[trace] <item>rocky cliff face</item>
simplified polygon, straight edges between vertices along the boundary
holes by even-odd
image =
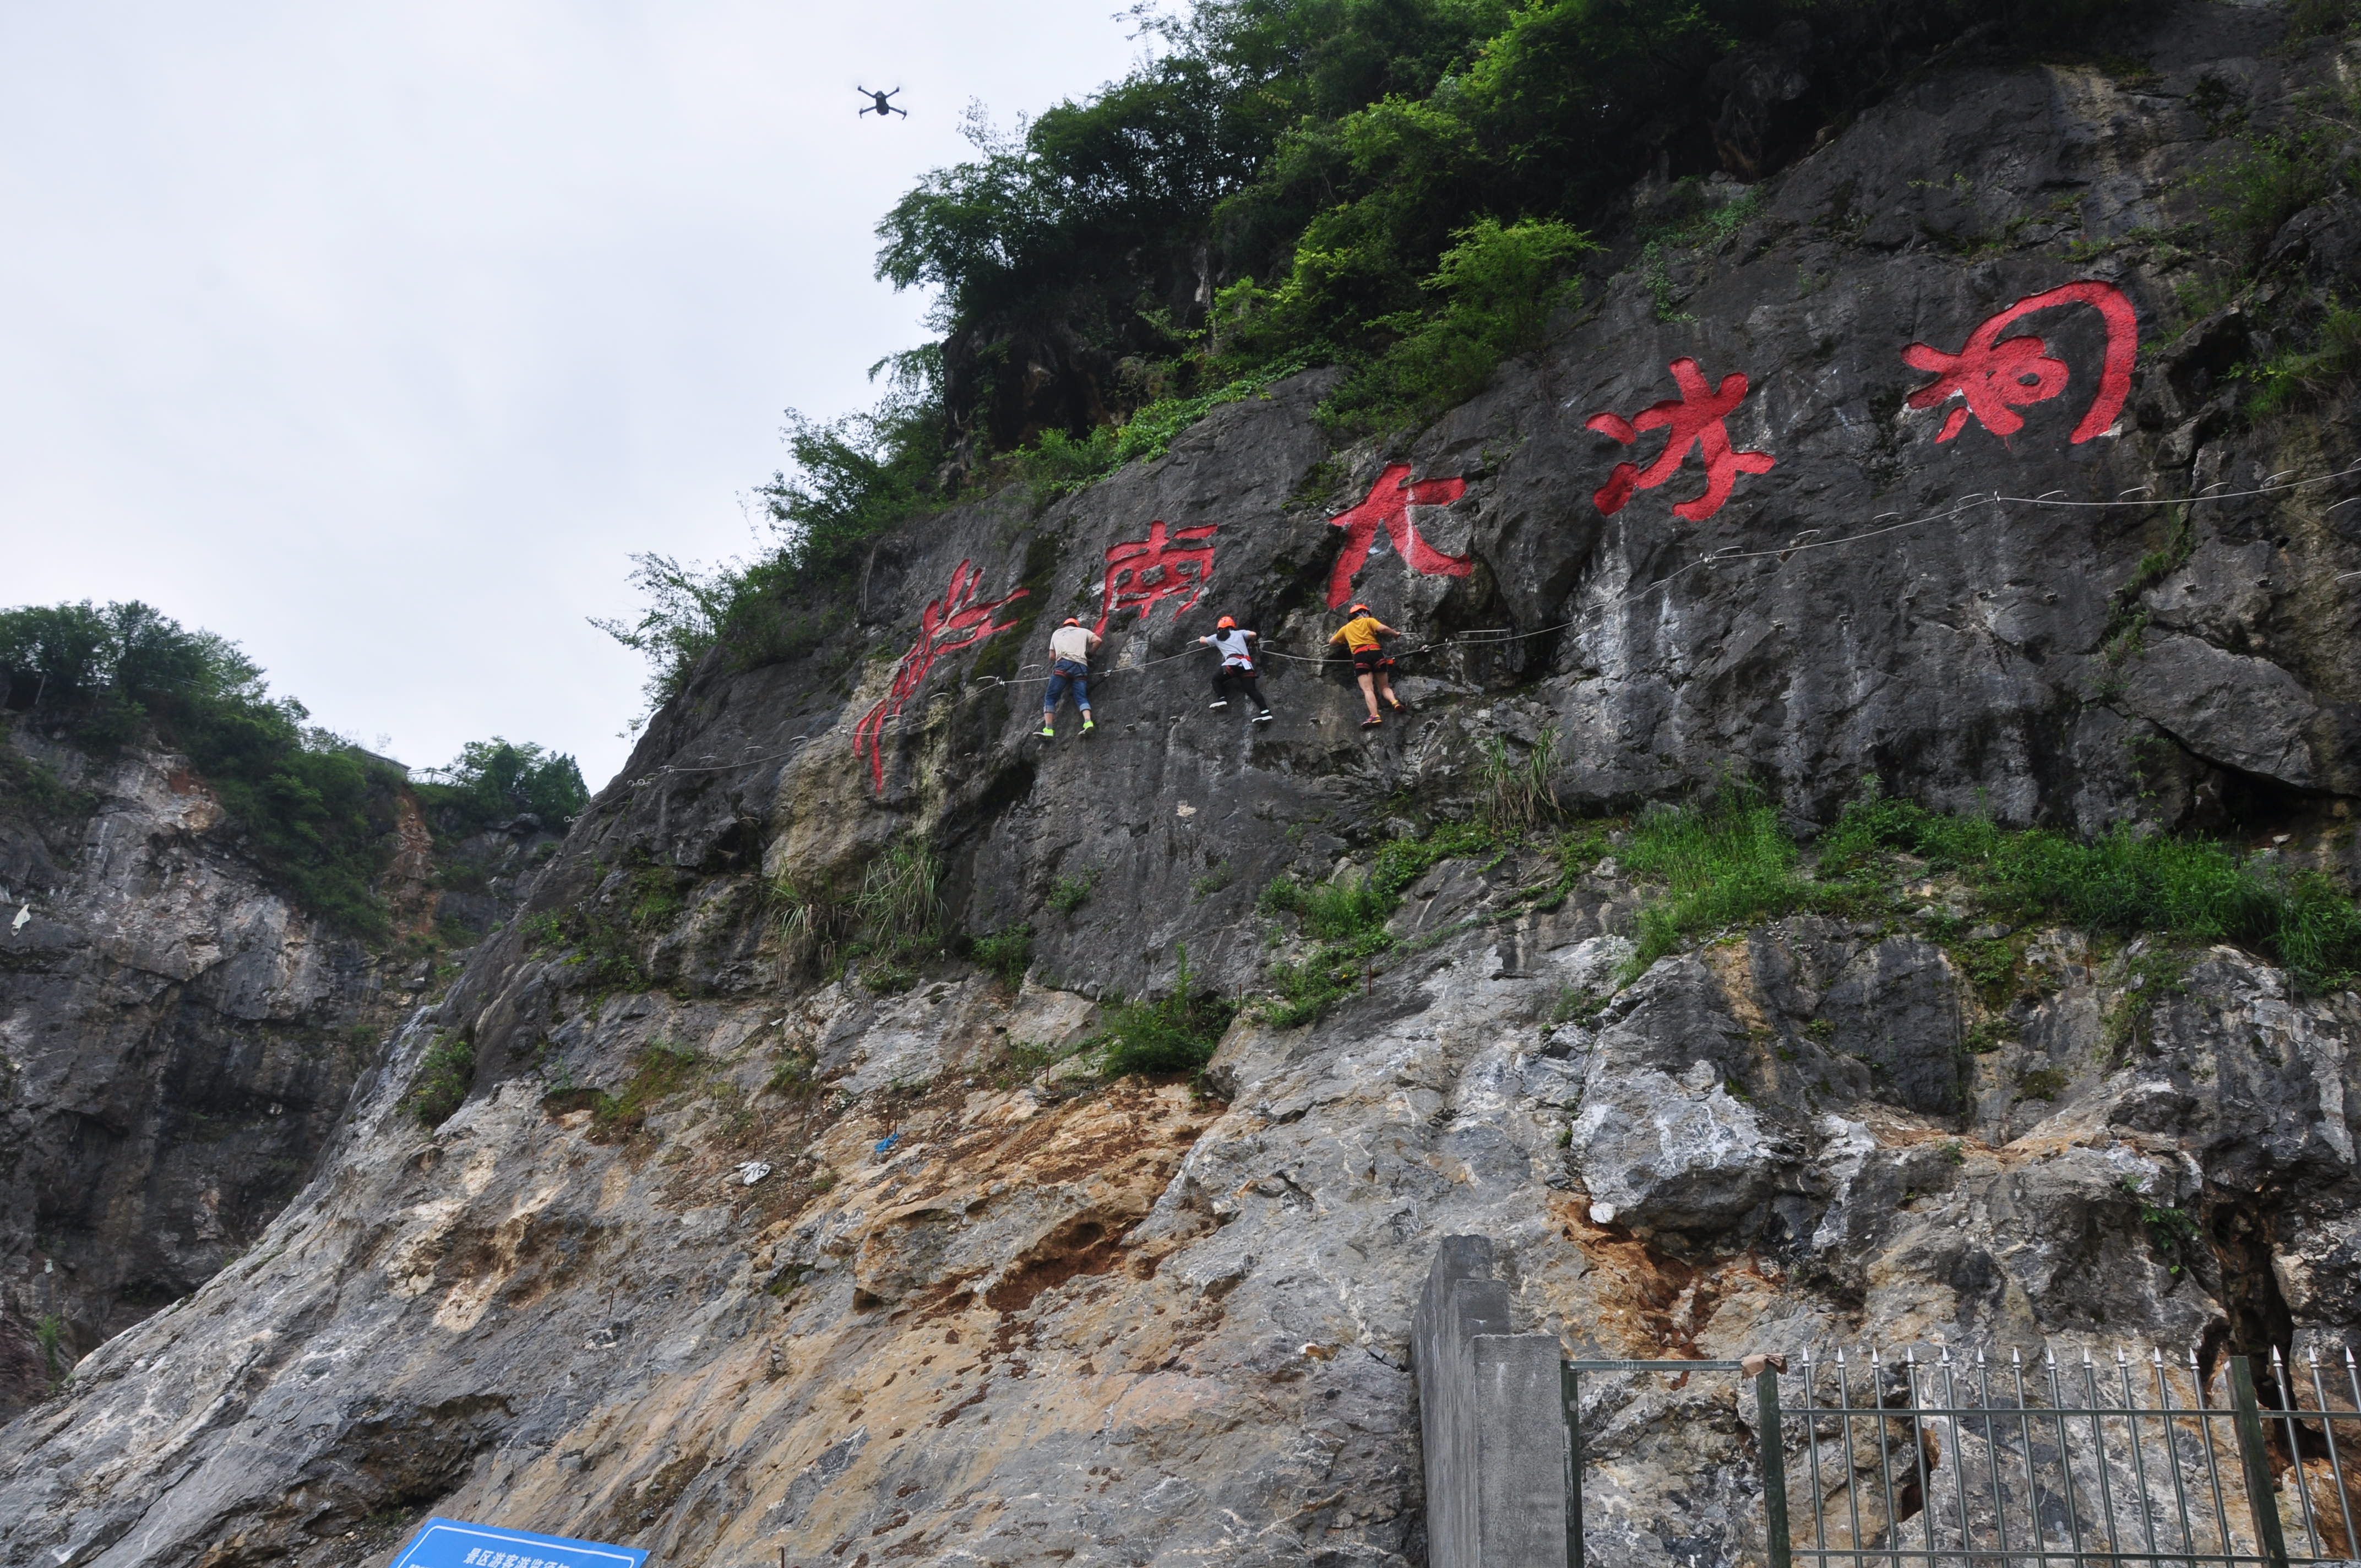
[[[85,1351],[196,1288],[247,1247],[303,1182],[390,1025],[434,981],[438,949],[414,941],[378,951],[335,933],[296,908],[236,850],[235,828],[210,791],[177,755],[137,748],[106,763],[23,727],[1,729],[0,867],[0,1106],[5,1106],[5,1204],[0,1206],[0,1410],[38,1400]],[[395,803],[402,841],[385,890],[407,938],[433,928],[440,898],[431,835],[406,796]]]
[[[1956,884],[1907,879],[1902,916],[1794,918],[1672,954],[1620,986],[1642,887],[1608,858],[1568,869],[1539,841],[1430,870],[1347,998],[1300,1028],[1242,1012],[1203,1082],[1099,1081],[1064,1049],[1099,1028],[1110,993],[1167,991],[1180,972],[1247,997],[1301,938],[1255,904],[1274,875],[1317,876],[1471,809],[1487,753],[1528,757],[1555,730],[1557,793],[1575,810],[1626,806],[1745,770],[1802,822],[1822,819],[1870,773],[1927,803],[2089,829],[2126,818],[2286,841],[2279,853],[2340,866],[2354,776],[2356,518],[2347,411],[2244,425],[2223,371],[2258,347],[2253,321],[2180,307],[2179,181],[2215,144],[2224,93],[2261,118],[2355,64],[2331,46],[2280,50],[2276,13],[2191,5],[2160,22],[2147,74],[2070,66],[1930,77],[1829,139],[1694,252],[1639,252],[1583,319],[1403,451],[1330,451],[1312,416],[1317,376],[1221,411],[1169,455],[1035,515],[1016,499],[950,512],[882,543],[859,588],[857,631],[796,664],[704,673],[577,826],[530,906],[365,1074],[309,1185],[232,1267],[81,1362],[70,1391],[0,1435],[0,1553],[11,1563],[338,1563],[389,1546],[423,1508],[645,1545],[665,1561],[1419,1563],[1424,1551],[1408,1320],[1438,1236],[1476,1231],[1501,1244],[1524,1322],[1598,1354],[1710,1355],[1835,1343],[2300,1348],[2348,1335],[2356,1291],[2356,998],[2312,994],[2235,948],[2159,953],[2056,929],[1963,931]],[[1618,1549],[1635,1562],[1735,1561],[1753,1549],[1746,1427],[1727,1392],[1697,1386],[1608,1433]],[[1309,656],[1352,597],[1440,648],[1402,661],[1411,715],[1364,734],[1356,695],[1316,663],[1274,662],[1270,726],[1208,710],[1199,635],[1222,611]],[[966,933],[1033,929],[1022,983],[960,960],[862,959],[830,911],[890,895],[917,843],[939,859],[939,896]],[[1133,547],[1160,538],[1202,596],[1112,605],[1094,737],[1031,738],[1047,629],[1158,586]],[[2290,225],[2285,267],[2352,279],[2359,231],[2333,205]],[[470,1050],[473,1093],[432,1130],[406,1102],[423,1060]],[[1661,484],[1652,430],[1669,423],[1687,462]]]

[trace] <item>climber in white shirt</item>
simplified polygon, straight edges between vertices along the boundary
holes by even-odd
[[[1258,633],[1237,628],[1234,619],[1225,615],[1218,620],[1216,633],[1197,640],[1218,652],[1222,660],[1213,677],[1215,699],[1211,705],[1212,709],[1227,709],[1233,689],[1242,691],[1257,707],[1254,723],[1268,722],[1274,716],[1259,691],[1257,663]]]

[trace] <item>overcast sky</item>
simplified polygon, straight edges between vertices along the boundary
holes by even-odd
[[[863,372],[879,356],[922,342],[926,300],[873,280],[873,224],[922,170],[971,155],[957,130],[971,98],[1003,125],[1123,74],[1140,51],[1116,0],[663,0],[151,4],[0,2],[0,605],[137,598],[237,641],[327,727],[423,766],[493,733],[576,752],[594,789],[621,763],[644,669],[584,620],[632,611],[629,555],[648,549],[706,561],[757,549],[744,498],[783,463],[782,410],[831,416],[873,400]],[[901,89],[909,119],[856,118],[855,85]]]

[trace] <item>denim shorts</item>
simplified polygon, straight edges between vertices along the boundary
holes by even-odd
[[[1088,708],[1087,668],[1069,661],[1061,660],[1054,663],[1045,693],[1044,708],[1054,708],[1071,687],[1078,708]]]

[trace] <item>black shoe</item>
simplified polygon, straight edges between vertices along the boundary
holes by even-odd
[[[1274,716],[1271,710],[1265,708],[1255,715],[1252,722],[1258,723],[1269,722]]]

